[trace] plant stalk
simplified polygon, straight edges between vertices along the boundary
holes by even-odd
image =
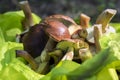
[[[17,56],[22,57],[27,61],[28,61],[33,70],[36,70],[38,68],[38,64],[37,63],[30,54],[25,51],[21,50],[17,50],[16,52]]]
[[[40,74],[44,74],[48,73],[49,69],[49,62],[43,62],[42,64],[41,62],[37,70],[35,71]]]
[[[67,53],[63,56],[62,61],[67,60],[73,60],[74,52],[74,48],[73,47],[69,47]]]
[[[96,21],[96,24],[102,24],[102,32],[105,33],[106,31],[106,29],[109,23],[113,17],[116,13],[117,11],[113,9],[107,9],[103,11],[98,17]]]
[[[48,52],[52,50],[55,46],[56,42],[51,38],[49,38],[45,47],[40,56],[41,63],[42,62],[44,62],[49,61],[50,57],[50,55],[48,55]]]
[[[94,35],[94,39],[96,48],[96,52],[99,52],[101,50],[101,46],[100,45],[99,40],[102,35],[102,29],[98,27],[101,25],[94,25],[94,32],[93,30]]]
[[[81,15],[80,13],[80,25],[81,25],[83,29],[85,29],[89,27],[90,17],[82,13]]]
[[[23,25],[25,29],[25,30],[30,29],[28,28],[34,25],[32,14],[28,1],[22,1],[20,2],[19,3],[19,4],[24,13],[25,17],[23,21]]]

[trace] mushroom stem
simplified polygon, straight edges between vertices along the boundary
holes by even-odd
[[[49,69],[49,65],[50,55],[47,53],[50,51],[54,48],[56,42],[51,38],[50,37],[45,47],[40,56],[40,65],[37,71],[38,73],[45,74],[47,73]]]
[[[42,64],[41,62],[37,70],[36,71],[37,73],[42,74],[46,74],[49,70],[49,62],[43,62]]]
[[[30,54],[25,51],[21,50],[17,50],[16,52],[17,56],[23,57],[26,61],[28,61],[33,70],[36,70],[38,68],[38,64],[37,63]]]
[[[100,45],[99,40],[102,34],[102,29],[98,27],[100,26],[98,25],[94,25],[94,32],[93,30],[94,35],[94,39],[96,48],[96,52],[99,52],[101,50],[101,46]]]
[[[19,3],[19,4],[24,13],[25,17],[23,21],[23,25],[25,28],[25,30],[29,29],[29,27],[34,25],[33,20],[32,14],[28,1],[22,1],[20,2]]]
[[[108,24],[116,13],[117,11],[113,9],[107,9],[101,13],[98,17],[96,21],[96,24],[102,24],[102,31],[103,33],[106,32],[105,30],[108,25]]]
[[[74,48],[73,47],[69,47],[67,52],[62,59],[62,61],[65,60],[73,60],[74,52]]]
[[[82,13],[81,15],[80,13],[80,24],[83,29],[85,29],[89,27],[90,17]]]
[[[41,62],[49,61],[50,57],[48,54],[48,52],[52,50],[55,46],[56,42],[51,38],[49,38],[45,47],[40,56]]]

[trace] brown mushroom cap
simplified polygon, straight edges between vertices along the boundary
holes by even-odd
[[[80,30],[82,27],[76,24],[74,20],[68,16],[63,15],[59,14],[55,14],[57,15],[48,16],[50,17],[45,18],[45,21],[49,19],[55,19],[61,22],[68,28],[70,35],[71,35],[78,30]]]
[[[70,22],[74,24],[77,24],[75,22],[71,17],[60,14],[54,14],[56,15],[52,15],[46,18],[46,19],[53,18],[65,20]]]
[[[50,36],[51,37],[55,39],[55,41],[60,41],[65,39],[69,39],[71,37],[67,27],[61,22],[55,19],[50,18],[50,19],[45,20],[45,24],[47,24],[45,28],[46,34],[47,32]]]
[[[47,35],[44,31],[42,25],[38,24],[33,26],[32,26],[29,31],[30,32],[27,32],[22,38],[22,42],[24,47],[24,51],[25,50],[29,53],[30,53],[32,57],[36,57],[40,55],[41,52],[44,48],[48,40],[48,36]]]

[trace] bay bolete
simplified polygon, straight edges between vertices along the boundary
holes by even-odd
[[[56,14],[54,15],[49,16],[45,19],[55,18],[62,21],[68,21],[74,24],[77,24],[75,22],[71,17],[60,14]]]
[[[46,18],[45,20],[52,19],[56,19],[61,22],[68,28],[70,35],[71,35],[78,30],[81,29],[81,26],[77,25],[73,19],[71,17],[59,14],[55,14],[57,15],[52,15]]]
[[[49,38],[49,39],[44,49],[41,54],[41,62],[48,61],[49,59],[49,57],[47,53],[49,51],[53,48],[54,48],[54,43],[57,42],[61,41],[62,40],[71,38],[70,34],[67,27],[61,22],[55,19],[51,18],[46,20],[45,20],[43,25],[44,27],[45,32],[48,34]]]

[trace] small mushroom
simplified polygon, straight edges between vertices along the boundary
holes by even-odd
[[[66,26],[61,22],[55,19],[47,19],[47,21],[46,19],[44,23],[43,26],[44,24],[44,29],[47,34],[48,34],[49,38],[49,39],[44,49],[41,54],[41,62],[48,61],[49,61],[49,55],[46,53],[51,50],[51,47],[52,49],[54,45],[53,44],[53,43],[58,42],[65,39],[69,39],[71,37],[69,32]]]
[[[77,25],[71,17],[70,19],[70,17],[58,14],[59,15],[55,14],[57,15],[53,15],[46,18],[45,20],[52,19],[56,19],[63,23],[65,26],[66,24],[66,26],[68,29],[70,33],[70,35],[71,35],[78,30],[81,29],[81,26]]]
[[[64,39],[69,39],[71,37],[67,27],[65,26],[67,25],[65,25],[61,22],[55,19],[47,19],[49,20],[45,20],[44,24],[45,23],[44,29],[45,27],[45,32],[49,34],[48,35],[55,39],[56,41],[60,41]]]
[[[59,20],[63,22],[66,21],[68,21],[74,24],[76,24],[74,20],[68,16],[67,16],[60,14],[56,14],[54,15],[48,16],[48,17],[44,19],[47,20],[45,19],[55,18]],[[63,20],[64,21],[62,21],[62,20]]]

